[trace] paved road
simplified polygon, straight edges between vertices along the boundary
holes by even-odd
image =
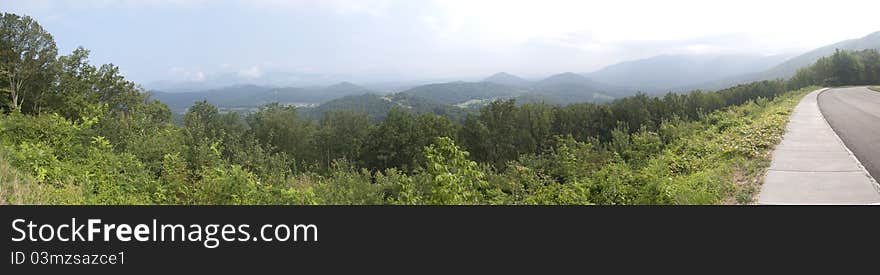
[[[774,149],[771,163],[758,196],[758,204],[880,204],[880,189],[868,173],[862,167],[856,157],[852,155],[843,141],[835,133],[820,111],[819,98],[840,93],[838,89],[824,91],[820,90],[812,92],[805,96],[794,109],[782,140]],[[863,116],[863,114],[847,114],[842,116],[838,114],[837,118],[849,119],[848,116]],[[873,124],[879,127],[880,120],[875,119]]]
[[[823,92],[819,97],[819,107],[824,116],[833,129],[855,155],[868,172],[876,179],[880,179],[880,93],[863,87],[833,89]]]

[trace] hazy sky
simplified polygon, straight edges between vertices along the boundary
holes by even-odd
[[[62,53],[66,54],[79,45],[92,50],[92,62],[98,64],[111,62],[119,66],[129,78],[139,82],[162,80],[201,80],[208,76],[223,73],[236,73],[242,76],[255,76],[274,71],[334,73],[356,75],[395,75],[415,77],[478,77],[502,70],[531,77],[567,71],[588,72],[620,61],[662,54],[752,53],[769,54],[797,52],[880,30],[880,21],[877,17],[880,1],[778,1],[756,0],[716,1],[585,1],[447,0],[439,1],[328,0],[316,1],[294,0],[175,0],[0,0],[0,10],[33,16],[53,34]]]

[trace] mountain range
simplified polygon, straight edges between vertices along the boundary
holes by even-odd
[[[500,72],[478,81],[470,82],[458,81],[424,84],[412,82],[382,86],[379,91],[343,81],[328,86],[306,85],[342,79],[338,76],[315,74],[290,74],[278,73],[262,75],[259,84],[238,84],[192,91],[185,89],[167,91],[152,89],[153,97],[164,102],[176,113],[181,113],[196,101],[204,100],[221,108],[250,110],[271,102],[307,107],[307,112],[317,117],[332,109],[347,109],[376,114],[370,117],[376,119],[395,106],[417,112],[430,112],[440,114],[450,114],[475,109],[498,99],[515,99],[519,102],[542,102],[561,105],[579,102],[605,102],[641,91],[650,94],[660,94],[671,91],[682,92],[696,89],[715,90],[746,82],[789,77],[799,69],[815,62],[818,58],[829,55],[836,49],[855,50],[880,47],[880,31],[858,39],[852,39],[825,46],[799,55],[663,55],[618,63],[593,72],[583,74],[566,72],[535,80],[526,79],[506,72]],[[215,85],[245,82],[239,75],[227,75],[225,80],[211,82]],[[275,86],[282,83],[301,83],[299,87]]]

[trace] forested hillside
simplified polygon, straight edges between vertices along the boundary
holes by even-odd
[[[520,101],[533,102],[544,102],[552,104],[564,104],[584,102],[606,102],[621,97],[632,94],[633,90],[617,87],[612,87],[595,81],[582,75],[569,72],[551,76],[534,83],[530,92],[519,96]]]
[[[402,92],[403,93],[427,99],[442,104],[465,106],[474,101],[485,100],[492,100],[502,98],[511,98],[526,91],[522,88],[488,82],[452,82],[448,83],[431,84],[419,86]]]
[[[81,48],[68,55],[58,56],[52,36],[30,18],[4,13],[0,22],[0,65],[3,71],[0,124],[0,201],[7,203],[84,204],[694,204],[749,203],[771,149],[781,137],[788,114],[803,94],[821,83],[849,84],[849,60],[862,60],[856,68],[869,76],[868,53],[840,53],[826,61],[837,69],[826,72],[823,61],[803,73],[817,72],[793,81],[764,81],[736,86],[716,92],[695,92],[654,97],[639,94],[605,103],[578,103],[564,106],[544,103],[516,104],[515,100],[495,101],[459,119],[441,110],[414,112],[404,106],[373,107],[402,101],[374,95],[349,100],[364,103],[363,111],[325,111],[316,122],[294,105],[268,104],[249,114],[223,113],[207,102],[198,102],[186,112],[181,125],[172,124],[170,110],[120,74],[118,67],[108,64],[97,67],[88,64],[88,51]],[[378,110],[385,114],[381,117],[365,113]]]
[[[420,114],[427,113],[444,116],[457,121],[462,120],[468,111],[455,106],[437,103],[431,100],[405,93],[400,93],[384,95],[380,95],[372,93],[346,96],[336,99],[330,101],[313,108],[303,108],[299,109],[311,118],[320,119],[326,114],[330,112],[352,112],[365,115],[370,121],[377,122],[385,119],[389,112],[393,109],[398,109],[415,114]]]

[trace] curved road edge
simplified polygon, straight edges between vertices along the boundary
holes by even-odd
[[[817,95],[817,103],[822,119],[829,128],[831,128],[834,135],[837,139],[843,146],[851,157],[855,160],[857,164],[862,170],[877,191],[880,192],[880,184],[867,169],[862,162],[858,157],[849,147],[846,143],[840,136],[837,129],[835,129],[827,119],[825,112],[822,107],[821,100],[819,100],[825,92],[833,89],[829,88],[823,88]],[[873,90],[867,87],[862,87],[866,89]],[[880,92],[879,90],[874,92]],[[880,204],[880,203],[873,203],[876,204]]]

